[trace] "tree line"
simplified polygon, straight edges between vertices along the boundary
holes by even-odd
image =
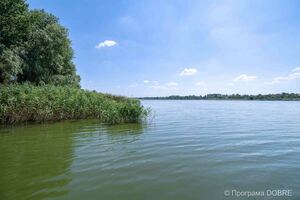
[[[294,93],[281,93],[279,94],[266,94],[250,95],[230,94],[232,95],[222,94],[216,94],[198,95],[200,96],[193,95],[183,96],[175,95],[163,97],[143,97],[139,99],[159,100],[274,100],[299,101],[300,99],[300,94]]]
[[[25,0],[1,0],[0,3],[0,84],[19,83],[28,82],[37,85],[49,84],[58,85],[70,85],[79,86],[80,78],[76,73],[75,65],[72,60],[74,55],[71,45],[71,42],[68,38],[68,30],[59,23],[59,19],[53,15],[48,13],[43,10],[29,10],[28,5]]]

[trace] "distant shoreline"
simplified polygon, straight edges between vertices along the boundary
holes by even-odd
[[[300,101],[300,94],[294,93],[281,93],[279,94],[269,94],[261,95],[263,94],[253,95],[245,95],[235,94],[231,95],[217,94],[209,94],[201,96],[192,95],[184,96],[175,95],[162,97],[140,97],[137,99],[144,100],[233,100],[262,101]]]

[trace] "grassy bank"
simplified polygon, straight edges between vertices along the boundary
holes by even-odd
[[[29,122],[35,122],[56,121],[70,119],[76,119],[97,118],[102,122],[112,124],[130,122],[137,122],[147,115],[147,110],[143,108],[139,100],[118,96],[109,95],[85,90],[74,87],[66,86],[54,86],[50,85],[40,86],[35,86],[28,84],[18,85],[20,84],[14,84],[10,85],[0,85],[0,124],[11,124]]]

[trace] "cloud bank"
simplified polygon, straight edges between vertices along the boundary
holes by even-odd
[[[290,74],[286,76],[280,76],[273,78],[273,80],[269,82],[265,82],[265,84],[276,84],[284,81],[288,81],[300,78],[300,67],[296,67],[298,68],[294,68]]]

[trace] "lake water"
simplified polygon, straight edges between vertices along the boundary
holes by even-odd
[[[237,101],[142,101],[145,106],[152,108],[154,116],[145,124],[132,124],[112,126],[104,126],[93,120],[36,125],[20,126],[12,128],[0,128],[0,200],[37,200],[41,199],[98,200],[190,200],[263,199],[300,200],[300,102]],[[276,190],[290,190],[283,197],[268,196],[272,190],[272,195],[281,195]],[[256,192],[256,197],[248,198],[246,192]]]

